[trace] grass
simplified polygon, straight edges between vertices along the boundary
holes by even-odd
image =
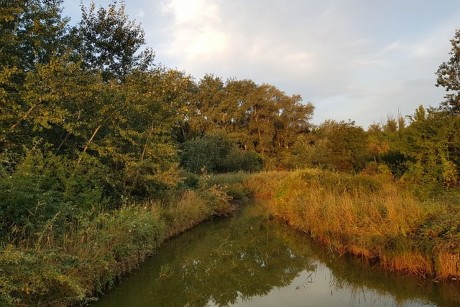
[[[444,202],[437,200],[419,200],[407,187],[401,186],[384,176],[352,175],[313,170],[299,170],[290,172],[263,172],[250,177],[247,184],[254,192],[256,198],[267,200],[267,208],[271,214],[285,220],[293,227],[308,234],[340,254],[348,253],[359,256],[392,271],[401,271],[422,276],[441,279],[460,279],[460,203]]]
[[[193,189],[183,188],[181,193],[172,194],[167,201],[127,205],[116,210],[101,213],[87,212],[76,217],[63,228],[56,224],[58,217],[50,219],[38,233],[31,233],[19,241],[3,245],[0,249],[0,305],[15,305],[66,306],[90,301],[94,295],[103,292],[121,277],[137,267],[166,240],[215,215],[227,215],[234,210],[235,203],[243,202],[252,197],[265,201],[268,213],[283,219],[295,228],[306,233],[340,254],[353,254],[392,271],[400,271],[437,279],[460,279],[460,208],[458,195],[452,192],[448,198],[433,198],[421,200],[407,187],[401,186],[384,176],[350,175],[314,170],[299,170],[290,172],[263,172],[251,175],[240,173],[207,176],[189,181],[197,187]]]
[[[232,173],[216,174],[209,176],[205,176],[203,181],[203,185],[207,188],[214,187],[218,187],[228,195],[234,203],[244,203],[250,200],[253,196],[252,190],[248,186],[243,183],[251,176],[247,173],[241,172]]]
[[[127,205],[117,210],[95,214],[87,213],[77,217],[63,229],[58,229],[51,219],[42,230],[15,244],[6,244],[0,250],[0,306],[16,305],[65,306],[90,301],[95,294],[100,293],[112,285],[119,278],[137,267],[167,239],[177,235],[215,215],[228,215],[234,208],[231,198],[220,185],[206,184],[202,188],[194,190],[185,190],[166,201]]]

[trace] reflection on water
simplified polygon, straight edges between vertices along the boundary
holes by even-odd
[[[206,223],[166,243],[156,255],[99,301],[94,306],[224,306],[232,305],[243,306],[458,306],[460,302],[460,289],[458,284],[443,285],[404,277],[398,277],[369,267],[356,260],[325,253],[322,247],[317,246],[304,236],[293,231],[279,222],[265,217],[262,206],[252,205],[246,207],[234,217]]]

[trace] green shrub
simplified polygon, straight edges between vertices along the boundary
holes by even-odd
[[[235,172],[240,171],[253,172],[261,170],[263,166],[263,162],[260,156],[256,152],[243,151],[237,148],[233,148],[225,158],[222,162],[222,169],[226,172]]]
[[[54,216],[64,221],[75,214],[75,211],[88,210],[95,204],[101,204],[105,203],[103,196],[103,168],[93,160],[83,160],[81,164],[77,165],[72,161],[49,153],[45,154],[38,150],[27,151],[25,158],[17,164],[14,170],[9,170],[5,167],[0,165],[0,194],[2,198],[0,202],[0,232],[3,236],[14,228],[21,228],[26,231],[33,232]]]
[[[195,189],[199,187],[200,179],[199,175],[190,172],[184,171],[181,175],[182,179],[183,178],[181,182],[178,185],[179,188],[191,189]]]
[[[197,138],[182,144],[181,157],[181,165],[187,170],[194,173],[211,172],[223,172],[222,166],[223,162],[229,153],[233,145],[231,141],[221,136],[204,136],[206,137]]]
[[[262,169],[263,164],[262,160],[258,154],[254,152],[250,152],[239,149],[231,140],[223,136],[215,135],[208,135],[203,137],[194,139],[183,144],[181,150],[181,165],[188,171],[198,174],[206,172],[213,173],[218,173],[242,171],[253,172]]]

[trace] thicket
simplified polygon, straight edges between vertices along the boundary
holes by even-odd
[[[224,173],[242,171],[249,172],[253,172],[261,170],[263,166],[262,160],[258,154],[252,151],[245,151],[237,147],[235,143],[231,141],[228,137],[216,135],[207,135],[202,137],[193,139],[185,142],[181,145],[181,166],[189,171],[197,174],[209,172],[214,173]]]

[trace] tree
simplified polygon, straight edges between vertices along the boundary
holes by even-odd
[[[69,19],[61,17],[61,10],[62,0],[0,0],[0,67],[16,67],[22,70],[27,71],[33,70],[38,63],[47,63],[52,56],[64,52],[67,46],[64,43],[67,37],[67,24]]]
[[[307,165],[311,166],[324,168],[338,171],[351,172],[359,171],[363,168],[368,157],[368,137],[362,128],[358,126],[353,122],[339,122],[332,120],[327,120],[313,131],[313,138],[307,141],[305,140],[294,147],[297,153],[306,153],[311,160]]]
[[[407,157],[408,170],[403,177],[407,180],[427,184],[431,184],[435,186],[440,184],[446,187],[458,186],[459,181],[460,151],[460,138],[457,133],[460,128],[460,118],[447,113],[431,109],[426,111],[420,106],[416,111],[415,115],[411,117],[412,121],[403,135],[404,136],[402,150],[403,154]]]
[[[188,128],[189,138],[198,137],[213,133],[226,135],[242,149],[248,151],[252,150],[261,155],[267,167],[272,168],[279,167],[283,164],[284,156],[289,154],[290,148],[295,142],[298,135],[309,132],[310,128],[310,120],[313,113],[313,107],[310,103],[302,104],[302,98],[298,95],[289,96],[274,86],[267,84],[258,85],[250,80],[228,80],[224,83],[221,79],[211,75],[206,75],[197,85],[192,97],[187,118],[183,126]],[[181,140],[188,139],[182,135]]]
[[[82,18],[77,28],[73,30],[77,33],[78,42],[77,52],[83,60],[85,68],[101,71],[105,81],[113,78],[122,79],[126,74],[135,69],[146,70],[151,67],[154,56],[153,50],[149,49],[139,52],[140,48],[145,44],[145,34],[141,27],[135,23],[135,21],[129,20],[125,12],[125,5],[123,1],[118,8],[116,0],[106,8],[100,7],[97,11],[94,2],[90,4],[89,9],[82,5]]]
[[[36,70],[37,66],[49,63],[52,57],[63,54],[67,48],[67,19],[61,16],[61,0],[0,0],[0,126],[0,148],[5,149],[11,148],[15,144],[20,146],[24,135],[28,140],[33,133],[30,128],[22,125],[22,119],[29,109],[29,105],[22,98],[23,87],[27,74]]]
[[[442,107],[448,111],[454,114],[460,114],[460,29],[457,29],[455,33],[454,38],[450,41],[452,47],[450,53],[451,57],[450,57],[449,61],[442,63],[436,73],[437,75],[437,81],[436,86],[439,87],[440,86],[444,88],[447,93],[445,96],[445,100],[442,104]]]
[[[210,172],[215,173],[243,171],[256,171],[262,169],[262,160],[254,151],[245,151],[237,147],[235,143],[225,135],[212,135],[212,134],[190,140],[182,144],[181,149],[181,165],[187,170],[194,173]]]

